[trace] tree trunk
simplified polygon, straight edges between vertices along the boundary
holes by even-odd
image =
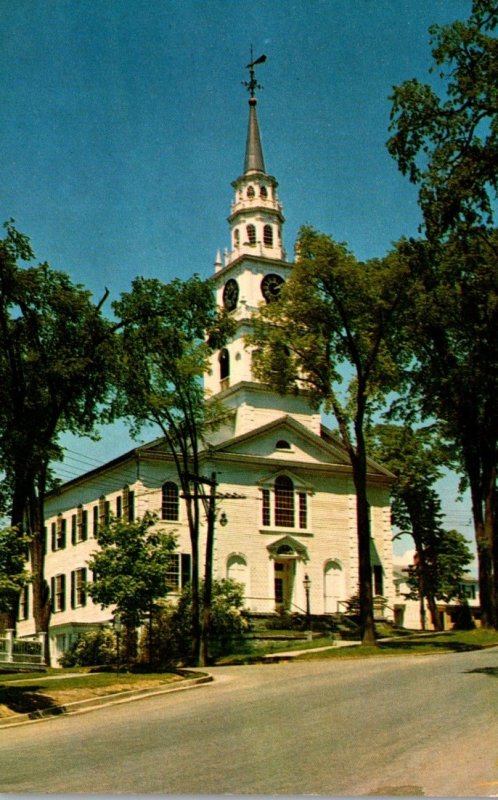
[[[481,614],[481,625],[485,628],[495,628],[497,620],[495,606],[495,597],[496,591],[493,578],[494,573],[493,566],[494,557],[493,548],[494,531],[493,506],[494,486],[489,486],[487,496],[484,498],[478,475],[469,475],[472,500],[472,509],[477,549],[480,604]]]
[[[216,473],[213,472],[211,476],[209,501],[207,509],[207,530],[203,603],[200,666],[207,666],[209,663],[209,642],[211,627],[212,605],[213,556],[214,548],[215,524],[216,480]]]

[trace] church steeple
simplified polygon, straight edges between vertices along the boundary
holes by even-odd
[[[277,180],[266,172],[257,116],[255,91],[260,87],[256,80],[254,66],[266,60],[265,55],[253,62],[251,53],[251,62],[247,66],[250,71],[250,80],[244,83],[250,94],[248,123],[243,173],[231,184],[236,192],[228,221],[230,228],[231,247],[224,252],[223,263],[219,254],[216,259],[214,280],[218,304],[233,316],[236,327],[234,335],[221,351],[210,356],[210,369],[205,378],[206,396],[220,396],[226,408],[233,409],[233,435],[239,435],[286,413],[290,413],[301,422],[319,433],[320,415],[315,413],[304,396],[283,399],[268,387],[260,383],[253,375],[251,349],[245,341],[252,328],[252,317],[261,303],[275,300],[284,281],[290,276],[293,265],[287,261],[282,239],[282,230],[285,221],[277,191]]]
[[[265,169],[263,153],[261,142],[258,122],[256,108],[257,101],[255,97],[251,97],[249,101],[249,121],[247,134],[244,167],[244,174],[255,172],[265,173]]]

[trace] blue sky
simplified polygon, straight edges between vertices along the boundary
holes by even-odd
[[[231,182],[242,172],[247,119],[246,66],[253,45],[255,57],[264,52],[268,58],[256,75],[264,88],[259,94],[258,111],[267,171],[277,177],[286,218],[285,243],[290,254],[300,225],[309,223],[347,243],[359,258],[382,256],[400,236],[416,234],[420,219],[415,192],[386,152],[392,86],[411,77],[431,81],[428,26],[468,16],[471,0],[124,0],[0,0],[3,37],[0,52],[1,153],[0,164],[0,222],[13,217],[19,229],[30,236],[36,255],[89,288],[98,299],[108,286],[113,300],[139,275],[163,279],[211,274],[217,250],[229,245],[227,217],[232,196]],[[81,463],[66,464],[66,477],[120,453],[130,445],[123,427],[106,433],[101,443],[70,442]],[[447,480],[443,486],[449,525],[462,528],[469,517],[468,503],[454,507],[455,480]]]

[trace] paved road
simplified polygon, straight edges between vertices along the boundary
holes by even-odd
[[[465,654],[367,660],[323,661],[213,669],[215,682],[199,688],[88,713],[0,731],[0,792],[16,792],[208,794],[295,794],[314,793],[331,795],[418,794],[445,796],[498,796],[498,649]]]

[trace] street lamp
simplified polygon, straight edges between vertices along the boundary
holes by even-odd
[[[123,627],[121,617],[119,613],[116,613],[114,616],[113,625],[116,636],[117,658],[117,674],[119,674],[120,668],[120,639]]]
[[[308,637],[311,638],[311,624],[310,601],[310,594],[311,580],[306,572],[304,577],[303,584],[305,590],[306,600],[306,626],[308,633]]]

